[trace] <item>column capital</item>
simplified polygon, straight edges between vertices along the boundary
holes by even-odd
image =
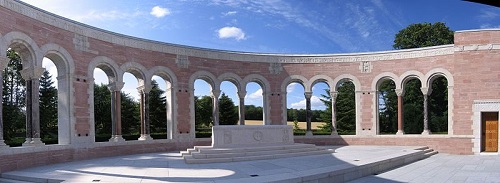
[[[423,95],[430,95],[430,94],[432,90],[431,88],[423,87],[420,88]]]
[[[221,90],[212,90],[211,93],[211,97],[213,97],[218,98],[220,95]]]
[[[338,95],[338,92],[334,91],[335,92],[330,92],[330,94],[331,98],[335,101]]]
[[[241,91],[237,92],[237,93],[240,99],[241,98],[245,98],[245,97],[247,93],[246,91]]]
[[[137,89],[139,93],[149,93],[152,89],[152,87],[151,86],[141,85],[143,86],[138,86]]]
[[[108,85],[108,89],[113,92],[114,91],[121,91],[122,87],[123,89],[124,83],[125,82],[120,82],[116,81],[114,82],[113,82],[109,84]]]
[[[395,89],[396,95],[399,96],[403,96],[404,92],[404,90],[402,89]]]
[[[306,99],[310,99],[312,96],[312,92],[304,92],[304,95]]]
[[[36,79],[40,79],[45,70],[44,68],[40,67],[33,67],[35,68],[29,67],[31,68],[26,68],[21,70],[20,73],[23,78],[23,79],[28,80]]]

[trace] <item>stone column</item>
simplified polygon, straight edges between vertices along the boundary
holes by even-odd
[[[121,90],[123,87],[123,83],[121,83],[115,82],[108,85],[108,89],[110,90],[111,94],[111,108],[112,128],[112,135],[109,141],[112,142],[121,142],[125,141],[122,136],[121,131]]]
[[[398,102],[398,130],[396,134],[398,135],[402,135],[404,134],[403,117],[403,90],[401,89],[396,89],[395,91],[397,96]]]
[[[311,112],[311,102],[312,92],[305,92],[304,95],[305,95],[306,103],[306,124],[307,122],[306,136],[312,136],[313,134],[311,128],[311,117],[312,119]]]
[[[246,95],[246,92],[238,92],[239,100],[239,121],[240,125],[245,125],[245,104],[244,100]]]
[[[151,89],[146,87],[147,86],[141,86],[137,88],[140,95],[140,109],[141,129],[141,135],[139,139],[137,140],[153,140],[151,136],[150,135],[150,129],[149,110],[149,93]]]
[[[331,103],[332,111],[331,109],[332,115],[332,119],[331,124],[332,122],[331,131],[331,135],[338,135],[338,134],[336,126],[336,100],[338,93],[339,92],[330,92],[331,98]]]
[[[3,105],[0,105],[0,148],[7,147],[9,147],[4,143],[3,126]],[[8,58],[1,56],[0,57],[0,81],[3,81],[3,72],[6,67],[7,67],[9,60]],[[3,91],[3,86],[4,85],[0,84],[0,91]]]
[[[422,94],[423,92],[424,102],[424,107],[423,111],[424,127],[422,134],[423,135],[429,135],[430,133],[430,131],[428,127],[428,97],[430,94],[430,93],[427,88],[421,88]]]
[[[21,70],[21,74],[26,83],[26,140],[23,144],[23,146],[40,145],[44,145],[41,140],[40,135],[40,126],[39,103],[39,80],[45,69],[40,67],[34,68],[28,68]]]
[[[212,94],[211,95],[213,103],[213,108],[212,112],[213,118],[213,126],[218,126],[219,124],[219,113],[218,98],[220,94],[220,90],[212,90]]]

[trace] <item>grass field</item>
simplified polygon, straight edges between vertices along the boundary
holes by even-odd
[[[248,125],[262,125],[263,123],[263,121],[255,120],[245,120],[245,124]],[[320,127],[321,126],[325,124],[324,122],[311,122],[311,125],[312,129],[319,129]],[[299,128],[302,129],[306,129],[306,122],[298,122]],[[293,122],[292,121],[288,121],[287,124],[293,126]]]

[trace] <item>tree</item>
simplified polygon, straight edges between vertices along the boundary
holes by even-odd
[[[212,110],[212,98],[209,96],[203,96],[200,98],[196,96],[195,95],[194,101],[195,99],[195,124],[196,128],[210,127],[213,123]]]
[[[21,133],[25,131],[25,119],[26,119],[24,107],[25,107],[25,102],[26,92],[25,81],[22,77],[19,71],[23,69],[21,58],[14,50],[10,49],[7,52],[7,56],[10,60],[8,64],[3,73],[3,89],[2,93],[3,93],[2,99],[3,111],[4,139],[8,141],[16,136],[17,133]]]
[[[219,124],[222,125],[236,125],[238,122],[238,112],[235,107],[234,102],[224,93],[223,92],[221,96],[219,99]]]
[[[150,127],[151,133],[164,133],[168,130],[167,129],[166,98],[162,95],[166,92],[159,88],[158,83],[154,80],[151,82],[152,88],[149,94],[149,103]]]
[[[337,129],[339,134],[355,134],[356,125],[355,96],[355,85],[351,82],[345,82],[338,86],[338,91],[336,103],[336,119]]]
[[[40,115],[40,127],[42,138],[45,138],[51,136],[57,137],[58,108],[57,110],[57,89],[53,85],[54,83],[51,78],[52,77],[48,71],[44,71],[44,72],[40,79],[39,101],[40,101],[39,105]]]
[[[397,104],[398,106],[397,100],[397,96],[395,90],[395,84],[393,80],[384,80],[380,85],[378,90],[379,96],[378,95],[379,107],[379,123],[380,133],[385,134],[395,134],[397,131]]]
[[[433,24],[429,23],[424,23],[412,24],[398,32],[395,37],[393,48],[396,49],[403,49],[416,48],[449,44],[454,44],[454,32],[449,29],[443,22],[437,22]]]
[[[107,86],[108,85],[100,84],[101,85],[94,84],[94,114],[95,128],[96,134],[110,134],[112,125],[111,120],[111,94]]]
[[[248,120],[263,120],[263,108],[259,106],[249,105],[245,105],[245,119]]]
[[[140,133],[140,110],[139,103],[132,97],[128,94],[121,92],[121,116],[122,130],[122,134]]]

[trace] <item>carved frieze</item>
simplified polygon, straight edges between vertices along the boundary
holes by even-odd
[[[371,72],[373,68],[373,66],[371,62],[367,61],[362,61],[364,62],[360,62],[360,64],[359,68],[361,73],[371,73]]]

